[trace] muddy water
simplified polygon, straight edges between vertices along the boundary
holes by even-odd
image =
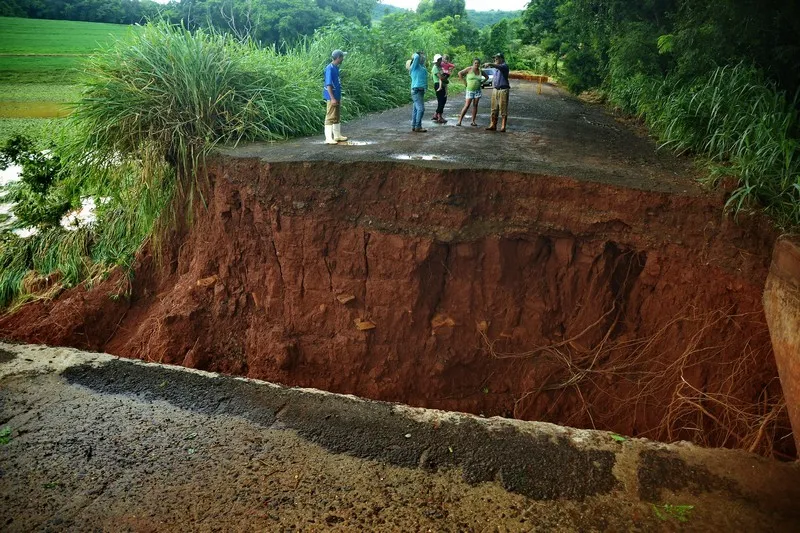
[[[209,168],[213,188],[206,193],[210,208],[197,211],[193,226],[173,236],[161,265],[143,255],[127,300],[107,297],[125,282],[118,277],[93,290],[78,289],[55,303],[27,307],[0,320],[0,335],[22,340],[81,346],[127,356],[430,407],[554,422],[667,440],[688,439],[706,444],[792,454],[782,399],[760,299],[774,236],[755,221],[742,227],[719,217],[723,197],[658,193],[514,172],[429,169],[386,163],[263,163],[260,159],[222,158]],[[746,422],[771,413],[768,432],[757,432]],[[750,413],[744,422],[734,418],[732,409]]]

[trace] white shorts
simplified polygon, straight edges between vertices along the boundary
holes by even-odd
[[[466,99],[478,99],[482,97],[482,94],[481,89],[479,89],[475,91],[466,90]]]

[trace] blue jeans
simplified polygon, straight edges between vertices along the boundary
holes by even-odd
[[[424,97],[425,89],[421,88],[413,88],[411,91],[411,95],[413,103],[412,110],[412,115],[411,119],[412,123],[412,129],[421,128],[422,124],[422,120],[424,113]]]

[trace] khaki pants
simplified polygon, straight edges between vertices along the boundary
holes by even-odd
[[[340,123],[340,103],[334,104],[330,101],[326,101],[327,106],[326,109],[325,125],[332,125]]]
[[[492,89],[491,108],[491,114],[494,118],[498,116],[507,117],[508,113],[508,109],[509,89]]]

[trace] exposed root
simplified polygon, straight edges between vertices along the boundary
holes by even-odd
[[[627,420],[631,431],[639,435],[666,441],[689,440],[700,445],[739,448],[768,456],[785,456],[792,443],[783,441],[790,433],[785,403],[779,384],[773,379],[763,384],[753,372],[772,354],[768,343],[753,347],[748,343],[740,355],[731,361],[729,342],[713,343],[713,339],[725,338],[720,332],[735,327],[743,320],[763,320],[754,314],[732,314],[730,309],[699,314],[692,308],[688,308],[667,322],[655,333],[644,338],[628,339],[619,334],[617,306],[613,307],[580,333],[565,340],[518,353],[497,351],[498,340],[490,340],[484,328],[477,328],[489,354],[496,359],[517,359],[535,362],[536,385],[515,397],[513,412],[515,417],[522,418],[544,394],[553,402],[552,393],[557,390],[559,397],[572,393],[578,398],[568,422],[584,426],[613,428],[621,420]],[[593,400],[605,398],[603,405],[617,405],[618,409],[601,412],[592,408]],[[597,331],[603,331],[600,340],[587,347],[587,338],[597,338]],[[649,418],[643,428],[637,427],[636,416]]]

